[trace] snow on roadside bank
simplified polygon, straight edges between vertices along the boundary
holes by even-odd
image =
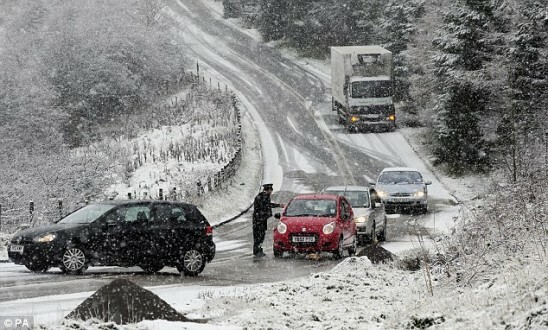
[[[546,263],[517,270],[506,278],[499,278],[476,288],[457,288],[454,280],[444,279],[445,274],[432,273],[433,296],[428,293],[426,273],[422,270],[414,272],[401,270],[392,265],[373,265],[366,257],[353,257],[346,259],[329,272],[313,274],[299,280],[224,289],[218,292],[213,290],[204,292],[204,307],[201,312],[204,317],[212,317],[212,323],[221,326],[235,326],[250,329],[407,329],[431,327],[437,329],[541,329],[548,325],[547,286],[548,276],[543,272]],[[539,276],[541,281],[535,280],[531,275]]]

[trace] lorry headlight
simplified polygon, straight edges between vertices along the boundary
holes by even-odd
[[[359,117],[355,116],[352,116],[350,119],[351,122],[356,122],[360,120]]]
[[[327,235],[328,235],[333,233],[336,225],[335,222],[331,222],[327,224],[323,227],[323,233]]]
[[[34,242],[39,243],[45,243],[53,241],[56,237],[56,235],[54,234],[49,233],[47,234],[35,237],[33,240]]]
[[[287,230],[287,226],[283,222],[279,222],[278,226],[277,227],[277,231],[281,234],[285,234]]]
[[[365,223],[366,221],[366,217],[361,216],[356,218],[355,217],[355,222],[358,223]]]

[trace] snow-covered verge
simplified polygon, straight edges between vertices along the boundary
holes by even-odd
[[[275,283],[235,289],[231,292],[209,293],[205,303],[204,316],[217,316],[214,320],[221,325],[233,325],[253,329],[369,329],[380,328],[384,329],[421,328],[467,329],[520,328],[538,329],[548,325],[548,297],[546,286],[548,278],[545,273],[546,263],[515,270],[506,276],[494,279],[476,288],[459,288],[454,285],[455,279],[443,279],[444,274],[431,274],[433,281],[433,296],[428,293],[425,270],[410,272],[396,268],[397,264],[373,266],[367,258],[353,258],[345,260],[329,273],[318,273],[297,281]]]
[[[381,264],[374,265],[365,257],[352,257],[346,259],[330,271],[317,273],[298,280],[256,285],[221,288],[203,288],[197,293],[196,288],[178,287],[150,289],[181,312],[192,318],[208,319],[207,325],[186,322],[144,321],[135,324],[123,325],[93,321],[62,321],[42,326],[46,329],[252,329],[488,329],[544,329],[548,324],[548,302],[546,262],[534,264],[521,268],[508,265],[504,276],[497,276],[476,287],[460,287],[456,278],[448,278],[444,272],[434,268],[427,272],[424,268],[419,271],[409,271],[401,268],[404,263]],[[433,286],[429,290],[429,277]]]

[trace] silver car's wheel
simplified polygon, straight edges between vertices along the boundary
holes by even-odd
[[[204,270],[205,264],[205,259],[203,253],[198,250],[194,249],[189,250],[185,251],[180,262],[179,266],[177,267],[179,271],[185,275],[190,276],[196,276]]]
[[[87,262],[86,257],[83,251],[76,247],[71,247],[66,249],[62,256],[62,265],[61,267],[64,272],[75,274],[77,273],[81,273],[87,269]]]

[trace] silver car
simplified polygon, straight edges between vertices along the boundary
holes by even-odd
[[[390,167],[382,170],[375,184],[375,188],[384,205],[386,213],[395,213],[399,211],[408,211],[413,212],[426,213],[428,209],[427,201],[428,197],[428,193],[427,186],[431,184],[431,181],[425,181],[419,171],[413,168],[405,167]]]
[[[358,242],[360,244],[367,242],[372,242],[376,236],[377,240],[382,241],[386,241],[386,215],[379,198],[377,196],[375,190],[370,187],[360,186],[334,186],[324,189],[323,193],[345,196],[350,203],[354,214],[354,221],[356,222]]]

